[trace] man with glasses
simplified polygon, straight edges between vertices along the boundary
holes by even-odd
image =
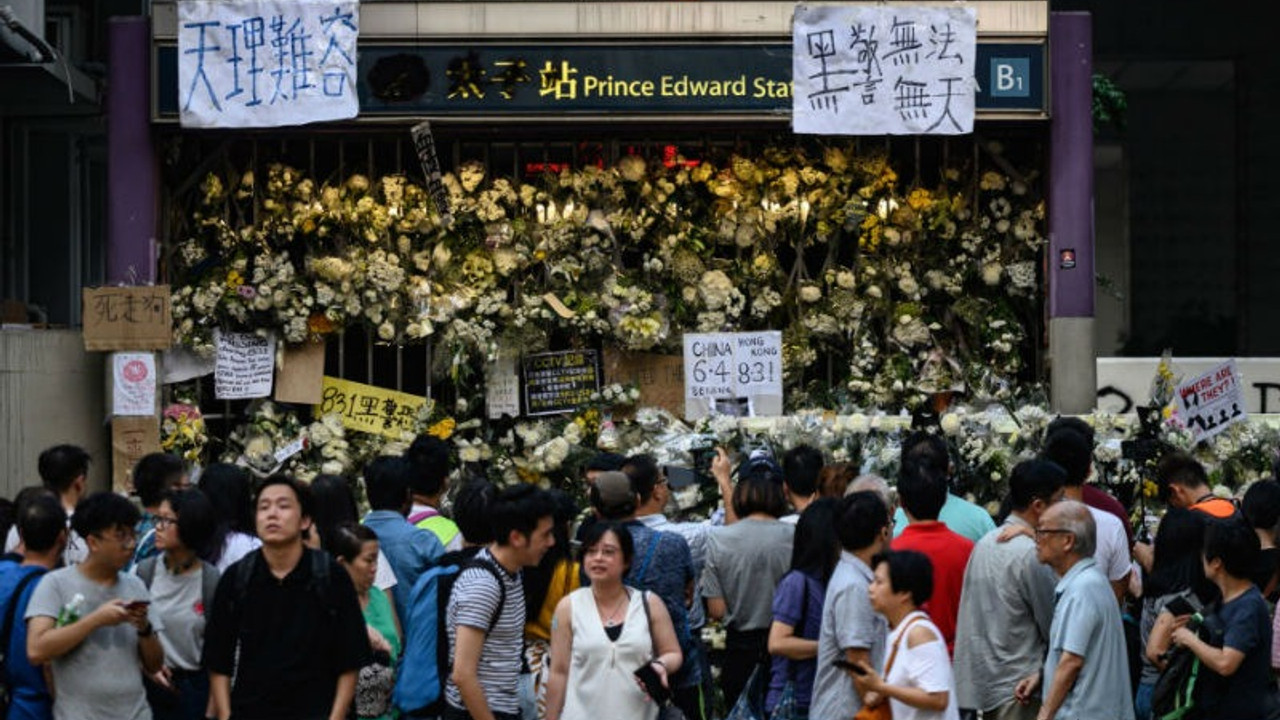
[[[162,625],[149,615],[149,593],[140,578],[121,572],[131,559],[137,542],[135,529],[140,513],[128,499],[109,491],[90,495],[77,504],[71,525],[87,546],[88,556],[77,565],[50,572],[41,580],[30,600],[25,616],[28,624],[28,656],[33,665],[50,663],[56,692],[54,720],[95,717],[143,720],[150,718],[142,675],[156,673],[163,664],[163,649],[155,633]]]
[[[1066,500],[1055,504],[1042,515],[1035,530],[1037,557],[1061,578],[1055,589],[1055,605],[1043,675],[1034,675],[1019,682],[1014,695],[1021,702],[1029,702],[1037,690],[1041,690],[1042,704],[1036,720],[1067,720],[1077,718],[1096,720],[1134,720],[1126,647],[1118,607],[1107,578],[1102,574],[1093,558],[1096,542],[1096,527],[1089,508],[1079,501]]]

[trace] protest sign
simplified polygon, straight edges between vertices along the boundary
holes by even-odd
[[[597,352],[593,350],[574,350],[526,355],[523,361],[523,378],[526,415],[532,416],[569,412],[591,401],[592,396],[600,390],[600,377]]]
[[[151,353],[119,352],[112,355],[112,416],[154,416],[157,412],[157,378],[155,356]]]
[[[256,334],[215,331],[215,398],[229,400],[268,397],[271,393],[275,356],[275,336],[262,337]]]
[[[684,334],[684,364],[685,418],[697,418],[714,411],[726,414],[755,416],[780,414],[782,393],[782,335],[778,330],[741,333]]]
[[[1182,422],[1194,435],[1197,441],[1209,439],[1233,424],[1247,419],[1247,408],[1240,379],[1234,360],[1230,360],[1201,375],[1179,385],[1177,389],[1178,415]]]
[[[169,348],[172,340],[171,299],[168,285],[152,286],[130,286],[86,288],[82,292],[82,318],[85,349],[90,351],[115,350],[152,350]]]
[[[500,352],[498,358],[487,366],[485,387],[486,391],[486,409],[488,418],[497,419],[505,415],[518,418],[520,411],[520,380],[516,369],[514,357]]]
[[[112,490],[121,493],[132,493],[134,489],[132,475],[136,463],[145,455],[161,451],[159,418],[153,416],[148,417],[116,417],[111,420],[112,452]]]
[[[406,433],[414,433],[418,416],[430,402],[427,398],[332,377],[324,376],[321,401],[315,408],[317,415],[338,414],[347,429],[375,434],[398,440]]]

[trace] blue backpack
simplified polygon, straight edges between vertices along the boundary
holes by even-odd
[[[439,716],[445,708],[443,698],[445,682],[450,672],[449,645],[446,621],[449,597],[456,580],[463,570],[479,567],[489,572],[498,583],[500,590],[499,603],[487,629],[491,632],[502,613],[506,598],[506,586],[493,563],[476,558],[462,559],[452,552],[455,562],[446,556],[440,564],[425,571],[414,584],[409,599],[408,617],[405,622],[405,641],[392,696],[392,704],[404,714],[411,716]]]

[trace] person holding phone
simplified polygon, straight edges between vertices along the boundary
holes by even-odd
[[[680,669],[683,659],[671,620],[660,597],[626,586],[622,581],[634,558],[634,543],[626,527],[613,521],[594,524],[584,533],[582,565],[591,585],[572,592],[558,603],[552,624],[551,669],[547,693],[547,720],[588,720],[592,718],[627,718],[655,720],[659,703],[669,692],[669,676]]]

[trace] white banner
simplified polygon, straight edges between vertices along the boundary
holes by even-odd
[[[841,135],[964,134],[972,132],[975,109],[976,11],[973,7],[879,5],[851,6],[797,6],[793,20],[793,128],[796,133]]]
[[[182,127],[228,128],[237,127],[274,127],[353,118],[360,112],[356,84],[359,3],[354,0],[180,0],[178,7],[179,108]]]
[[[776,414],[780,412],[782,393],[782,346],[781,333],[777,331],[700,334],[687,333],[683,337],[686,417],[695,418],[711,412],[752,416]]]
[[[1211,438],[1235,423],[1247,420],[1246,404],[1243,395],[1240,376],[1232,359],[1209,371],[1180,384],[1177,389],[1177,408],[1180,419],[1195,436],[1197,441]]]
[[[215,361],[215,398],[227,400],[266,397],[271,394],[275,362],[275,336],[262,337],[252,333],[223,332],[215,330],[214,336],[216,352]]]

